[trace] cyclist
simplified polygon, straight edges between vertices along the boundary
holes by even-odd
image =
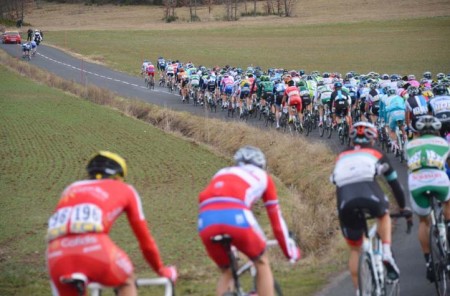
[[[397,174],[385,154],[374,147],[377,136],[377,130],[373,124],[361,121],[353,125],[350,131],[350,138],[354,146],[346,149],[339,154],[331,179],[336,186],[338,212],[342,233],[345,238],[350,249],[349,262],[349,268],[354,286],[358,290],[358,261],[362,243],[365,224],[365,217],[359,215],[355,210],[367,210],[370,215],[377,218],[378,229],[383,245],[383,255],[382,259],[388,273],[388,278],[395,280],[400,276],[399,269],[392,255],[391,246],[391,219],[389,215],[389,201],[376,180],[376,176],[383,174],[389,185],[394,195],[401,212],[411,212],[405,205],[405,198],[403,190],[397,178]]]
[[[370,85],[370,90],[368,94],[367,95],[366,99],[365,112],[370,116],[367,116],[368,120],[373,123],[377,122],[379,114],[380,102],[381,93],[378,90],[378,83],[374,82],[373,81]]]
[[[126,213],[129,222],[136,236],[145,259],[157,274],[175,281],[178,276],[175,267],[163,265],[157,246],[149,231],[142,208],[140,197],[134,187],[124,182],[127,172],[127,168],[125,160],[117,154],[106,151],[100,151],[94,157],[90,159],[86,167],[89,179],[75,182],[70,185],[64,190],[53,214],[48,221],[48,230],[47,264],[51,280],[53,295],[79,295],[72,285],[62,284],[61,278],[70,276],[74,273],[83,273],[89,282],[97,282],[104,285],[118,287],[119,295],[137,295],[133,279],[133,268],[132,263],[125,252],[115,245],[109,237],[109,233],[114,222],[122,213]]]
[[[295,82],[293,80],[289,80],[287,84],[288,84],[288,86],[285,91],[282,100],[282,105],[284,105],[287,98],[287,103],[289,107],[294,106],[295,106],[298,115],[300,120],[300,124],[302,124],[303,120],[302,109],[302,101],[301,99],[299,90],[297,86],[295,86]],[[290,124],[293,120],[294,113],[292,109],[293,108],[289,108],[289,122]]]
[[[320,116],[319,122],[319,126],[323,126],[324,112],[324,105],[328,105],[328,108],[331,112],[331,95],[333,91],[332,90],[328,83],[325,85],[322,81],[318,83],[318,87],[315,96],[315,103],[318,105],[319,109],[319,118]]]
[[[387,121],[388,122],[389,134],[390,137],[392,150],[399,149],[397,142],[396,137],[397,122],[400,121],[404,123],[405,119],[406,106],[404,99],[396,94],[396,90],[392,88],[388,88],[387,92],[387,96],[385,105],[386,105],[385,109]],[[403,135],[407,135],[404,129],[404,124],[401,124],[400,128],[402,129]]]
[[[282,78],[277,78],[277,80],[275,80],[274,90],[275,98],[275,103],[272,107],[272,108],[276,108],[271,111],[275,113],[276,121],[276,128],[279,129],[280,127],[279,123],[280,123],[282,101],[286,87],[285,83],[280,79]]]
[[[164,58],[160,56],[159,58],[158,56],[157,63],[157,67],[158,71],[162,71],[161,72],[165,71],[166,63],[165,59]]]
[[[27,42],[22,44],[22,53],[23,53],[22,57],[30,57],[31,47],[31,41],[29,41]]]
[[[405,121],[407,126],[410,130],[415,131],[414,128],[415,124],[419,117],[427,115],[429,111],[427,101],[425,97],[421,95],[421,91],[418,87],[410,86],[407,88],[409,98],[406,101],[406,114]]]
[[[333,116],[333,125],[336,126],[336,124],[340,123],[342,117],[345,117],[349,130],[352,125],[351,112],[351,98],[346,92],[342,90],[342,86],[343,86],[341,82],[335,82],[334,86],[334,90],[331,95],[330,99],[332,108]]]
[[[265,107],[267,106],[267,101],[269,104],[269,106],[271,106],[273,102],[273,96],[274,82],[270,80],[270,77],[266,75],[262,75],[261,78],[260,82],[258,83],[257,92],[257,97],[260,98],[260,104],[263,111],[264,109],[267,113],[268,115],[269,109]]]
[[[145,59],[142,64],[141,67],[141,75],[144,76],[145,79],[146,70],[150,62],[149,61]]]
[[[417,119],[414,127],[419,133],[419,137],[407,143],[406,148],[408,163],[409,175],[408,180],[413,212],[419,216],[418,238],[420,242],[426,263],[427,271],[426,275],[428,280],[434,282],[434,275],[431,267],[430,260],[429,232],[430,224],[429,216],[431,211],[429,198],[426,194],[426,191],[430,191],[437,199],[443,203],[445,220],[447,227],[447,236],[450,236],[450,182],[448,177],[445,172],[445,163],[450,152],[450,147],[446,140],[438,136],[441,126],[441,122],[435,117],[428,115],[424,115]]]
[[[154,83],[155,67],[151,62],[149,62],[146,69],[146,73],[148,77],[149,82],[150,81],[153,81],[153,85]]]
[[[33,40],[29,43],[31,43],[31,55],[34,56],[35,56],[35,55],[37,51],[37,45],[36,41]]]
[[[227,234],[231,236],[234,246],[253,261],[257,270],[257,291],[260,296],[274,295],[274,286],[273,277],[267,255],[265,254],[266,240],[251,210],[255,202],[262,198],[275,236],[286,258],[295,261],[300,260],[300,250],[289,236],[287,227],[282,216],[279,206],[275,184],[271,176],[265,171],[266,165],[266,157],[260,149],[252,146],[245,146],[237,150],[234,156],[235,165],[224,168],[217,172],[207,186],[199,195],[200,210],[198,222],[199,234],[209,256],[221,269],[222,273],[217,286],[216,294],[221,296],[228,291],[232,278],[229,259],[221,244],[214,244],[210,239],[214,236],[220,234]]]
[[[433,89],[434,97],[428,102],[432,115],[439,119],[441,121],[442,125],[440,132],[440,135],[443,137],[449,133],[450,133],[450,98],[447,87],[442,84],[437,84]]]

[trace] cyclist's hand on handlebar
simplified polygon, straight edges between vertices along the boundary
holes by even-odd
[[[174,284],[176,281],[178,276],[177,272],[176,267],[172,266],[163,266],[158,272],[158,274],[162,277],[163,277],[170,279]]]
[[[301,258],[301,251],[297,244],[295,235],[291,232],[289,232],[288,245],[289,255],[289,259],[290,263],[294,263],[300,260]]]

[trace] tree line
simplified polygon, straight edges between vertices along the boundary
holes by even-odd
[[[162,6],[164,9],[164,19],[168,22],[173,21],[177,19],[176,12],[176,8],[188,7],[190,14],[190,21],[198,21],[200,20],[197,14],[197,7],[202,6],[207,7],[210,15],[214,5],[224,5],[225,11],[224,19],[230,21],[237,20],[242,16],[273,15],[288,17],[292,16],[293,8],[298,0],[45,0],[50,2],[74,4],[76,3],[90,5],[103,5],[107,4],[120,5],[149,5]],[[0,0],[0,19],[17,21],[18,23],[22,24],[25,14],[31,9],[39,7],[43,0]],[[258,3],[262,4],[262,11],[257,9]]]

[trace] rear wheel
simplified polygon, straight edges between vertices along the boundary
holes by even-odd
[[[370,296],[375,295],[376,289],[376,285],[374,271],[372,267],[372,262],[369,254],[365,252],[360,255],[359,261],[358,272],[358,283],[360,294],[362,296]]]
[[[447,264],[447,260],[446,255],[444,251],[445,247],[445,242],[441,242],[439,235],[439,231],[436,225],[431,225],[430,230],[430,236],[429,240],[430,244],[430,254],[431,264],[433,269],[434,275],[434,281],[436,290],[438,296],[446,296],[448,291],[448,286],[449,282],[447,270],[446,271]]]

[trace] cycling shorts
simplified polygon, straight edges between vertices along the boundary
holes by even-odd
[[[242,99],[246,98],[250,96],[250,91],[248,90],[244,90],[246,91],[241,91],[240,95],[240,99]]]
[[[297,112],[297,113],[301,113],[302,109],[302,102],[300,97],[295,96],[288,99],[288,104],[289,106],[293,106],[295,105]]]
[[[233,85],[226,85],[224,89],[224,93],[227,95],[232,95],[233,89]]]
[[[60,277],[77,272],[84,273],[90,282],[97,282],[103,285],[110,286],[121,286],[130,277],[133,272],[133,266],[126,253],[114,244],[107,234],[82,234],[62,237],[54,240],[49,243],[46,254],[47,265],[51,279],[52,288],[59,292],[52,295],[78,296],[77,291],[71,286],[60,283]]]
[[[148,76],[150,77],[150,76],[154,77],[155,73],[153,72],[147,72]]]
[[[283,93],[279,94],[277,94],[275,100],[275,106],[280,109],[281,107],[283,95]]]
[[[306,107],[311,104],[312,101],[310,96],[308,95],[303,96],[301,97],[302,101],[302,105],[305,107]]]
[[[230,266],[230,262],[227,253],[222,245],[211,241],[211,237],[220,234],[229,234],[232,238],[232,244],[241,252],[254,261],[259,259],[264,252],[266,247],[266,239],[252,212],[246,209],[226,209],[222,210],[208,210],[199,214],[199,234],[210,258],[221,268],[226,268]]]
[[[450,200],[450,181],[447,175],[444,171],[436,169],[422,169],[409,174],[408,182],[411,198],[412,209],[418,216],[427,216],[431,213],[430,201],[426,194],[429,190],[439,201],[444,202]]]
[[[397,127],[397,121],[405,121],[405,111],[403,110],[397,110],[399,111],[395,111],[389,112],[388,116],[389,120],[389,128],[392,130],[390,131],[395,131]]]
[[[389,208],[389,203],[387,198],[382,190],[376,182],[363,182],[346,185],[337,188],[337,204],[340,223],[342,233],[348,244],[354,246],[360,246],[362,243],[365,225],[365,220],[364,216],[359,216],[355,211],[359,209],[370,214],[373,217],[379,218],[385,215]]]
[[[336,115],[336,116],[341,117],[346,116],[348,113],[348,108],[349,106],[347,100],[337,100],[333,102],[334,106],[334,111]]]
[[[167,76],[170,77],[174,77],[174,73],[167,73]]]

